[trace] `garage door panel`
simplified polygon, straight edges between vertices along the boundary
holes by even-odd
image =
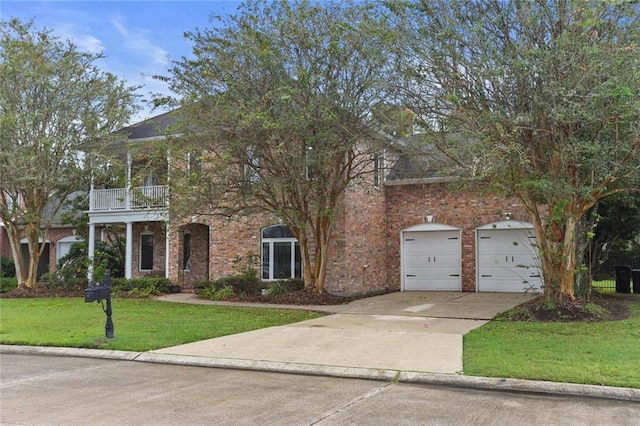
[[[459,231],[418,231],[405,233],[403,237],[403,290],[461,290],[460,262],[461,249],[460,244]]]
[[[509,291],[518,292],[533,288],[540,289],[542,283],[538,267],[537,252],[535,246],[535,238],[533,238],[529,229],[497,229],[493,230],[478,230],[478,263],[477,270],[479,291]]]

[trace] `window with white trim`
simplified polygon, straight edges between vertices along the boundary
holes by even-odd
[[[301,277],[301,259],[299,243],[288,228],[282,225],[275,225],[262,229],[262,280],[274,280]]]

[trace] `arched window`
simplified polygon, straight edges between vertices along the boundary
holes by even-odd
[[[286,226],[276,225],[262,229],[262,280],[268,280],[287,279],[301,276],[301,259],[299,245],[297,240]]]

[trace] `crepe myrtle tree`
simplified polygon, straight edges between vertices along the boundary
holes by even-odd
[[[341,208],[341,199],[346,189],[367,174],[373,173],[374,157],[388,145],[390,138],[383,136],[381,120],[374,120],[374,108],[388,101],[385,71],[390,69],[391,55],[383,49],[392,33],[384,30],[388,20],[379,7],[365,2],[339,1],[315,2],[302,0],[250,1],[240,8],[238,14],[227,18],[212,28],[188,33],[187,37],[193,42],[195,59],[185,59],[175,64],[168,79],[181,100],[178,116],[183,128],[171,132],[183,135],[173,147],[172,156],[180,149],[188,154],[189,164],[174,161],[172,199],[173,215],[232,215],[260,212],[273,214],[285,223],[299,242],[306,288],[323,293],[328,261],[328,247],[334,222]]]
[[[78,190],[86,190],[89,173],[88,167],[79,153],[81,144],[91,140],[101,140],[101,146],[108,142],[109,134],[126,123],[134,109],[136,88],[128,86],[112,75],[98,70],[96,63],[103,55],[80,52],[71,42],[58,40],[50,31],[35,29],[33,21],[22,22],[16,18],[0,22],[0,217],[7,231],[16,267],[16,275],[21,286],[32,287],[36,281],[38,264],[50,226],[71,194]],[[27,266],[22,253],[20,240],[23,235],[27,238],[29,261]]]
[[[405,76],[400,85],[407,105],[422,119],[425,139],[447,154],[457,166],[457,172],[473,181],[486,181],[496,191],[519,198],[528,212],[535,229],[544,281],[545,300],[574,300],[574,278],[576,267],[576,224],[598,201],[613,194],[640,190],[640,4],[634,1],[572,0],[531,1],[473,0],[426,1],[388,2],[388,6],[397,14],[399,33],[406,38],[402,44]]]

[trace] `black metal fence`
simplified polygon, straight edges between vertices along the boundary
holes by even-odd
[[[611,291],[615,291],[616,287],[616,266],[620,265],[624,265],[628,266],[632,269],[640,269],[640,257],[626,256],[610,256],[609,259],[598,266],[594,273],[593,288],[601,290]]]

